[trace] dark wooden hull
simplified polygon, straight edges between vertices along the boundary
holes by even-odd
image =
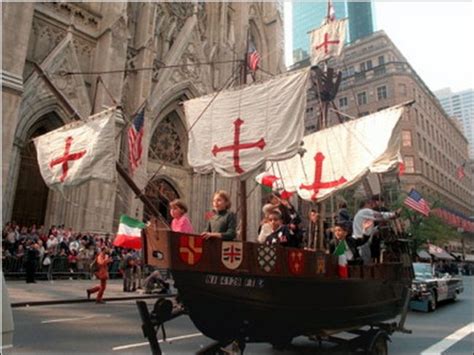
[[[219,341],[242,339],[251,342],[272,342],[304,335],[318,334],[368,325],[394,318],[401,313],[403,303],[402,296],[404,287],[409,287],[411,280],[411,273],[408,267],[400,262],[392,262],[369,267],[357,266],[350,266],[350,277],[346,279],[339,278],[337,271],[337,258],[331,255],[288,248],[277,247],[278,263],[272,271],[265,271],[255,266],[257,253],[259,246],[252,243],[243,243],[244,254],[247,258],[247,262],[243,262],[234,270],[227,269],[220,261],[221,241],[205,241],[202,247],[203,252],[198,263],[191,266],[184,263],[177,255],[180,245],[175,241],[171,242],[172,273],[180,298],[197,328],[207,336]],[[290,259],[292,249],[301,253],[304,270],[295,275],[284,261]]]

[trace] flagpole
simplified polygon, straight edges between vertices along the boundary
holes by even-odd
[[[243,242],[247,241],[247,197],[246,184],[246,180],[240,180],[240,187],[239,192],[241,216],[241,238]],[[248,55],[249,45],[249,38],[250,34],[249,27],[247,27],[247,35],[245,56],[243,66],[241,70],[240,84],[244,86],[247,82],[246,78],[247,78]]]

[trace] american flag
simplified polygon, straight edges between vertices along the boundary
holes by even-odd
[[[132,174],[134,173],[138,166],[140,162],[142,154],[143,147],[142,146],[142,140],[144,132],[144,108],[137,115],[134,119],[131,126],[128,131],[128,139],[129,157],[130,169]]]
[[[430,208],[428,204],[422,197],[420,193],[419,193],[414,189],[412,189],[409,193],[407,197],[404,201],[404,204],[409,207],[418,212],[426,216],[428,216],[430,211]]]
[[[464,169],[466,162],[465,162],[457,168],[456,174],[458,179],[460,180],[464,179],[465,175],[465,171]]]
[[[256,71],[259,65],[261,58],[260,54],[258,52],[253,44],[251,44],[249,48],[247,62],[249,69],[254,72]]]

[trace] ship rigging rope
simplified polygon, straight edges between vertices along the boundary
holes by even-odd
[[[235,75],[240,66],[237,66],[221,88],[215,94],[200,114],[192,124],[186,132],[188,135],[195,125],[201,118],[217,97],[224,89],[231,86],[236,79]],[[153,175],[148,180],[145,186],[152,180],[155,178],[158,173],[163,167],[166,162],[162,161],[160,165]]]
[[[324,117],[323,104],[320,93],[321,93],[321,89],[319,85],[319,83],[316,79],[316,84],[319,95],[318,94],[319,103],[320,101],[321,122],[323,122],[327,125],[328,121],[327,117]],[[369,149],[367,147],[359,138],[359,137],[345,125],[345,122],[341,122],[341,123],[346,130],[348,130],[349,134],[350,134],[355,137],[355,138],[369,154],[373,157],[374,157],[374,153]],[[357,111],[360,112],[359,109],[358,105],[356,105]],[[327,128],[327,127],[323,125],[322,128]]]
[[[74,75],[90,75],[111,74],[131,72],[146,71],[160,69],[180,68],[185,67],[205,65],[224,64],[229,63],[242,62],[242,60],[226,60],[224,61],[202,62],[183,64],[167,65],[160,61],[164,65],[160,65],[153,67],[146,67],[125,69],[121,69],[102,71],[74,71],[76,72],[70,71],[60,71],[56,73],[53,73],[53,75],[65,76]]]
[[[226,88],[230,87],[236,79],[235,75],[238,68],[240,68],[238,65],[226,81],[222,88],[218,90],[214,96],[208,104],[186,132],[188,134],[210,106],[220,93]],[[135,116],[148,102],[148,98],[146,98],[138,108],[133,115],[128,115],[122,110],[124,113],[124,119],[126,120],[127,124],[123,126],[115,138],[125,133],[124,132],[132,123],[131,116]],[[159,172],[164,166],[166,162],[165,161],[161,161],[160,165],[151,177],[147,179],[147,173],[138,170],[135,176],[144,177],[148,180],[144,185],[143,191],[150,184]],[[98,82],[100,82],[105,89],[107,93],[110,93],[102,79]],[[160,160],[156,153],[152,149],[151,153],[156,160]],[[122,149],[120,149],[120,153],[122,153]],[[114,102],[116,101],[111,97]],[[238,62],[237,60],[232,62]],[[123,161],[127,159],[121,160]]]

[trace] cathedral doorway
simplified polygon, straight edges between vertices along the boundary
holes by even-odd
[[[27,141],[21,150],[20,157],[19,171],[15,194],[11,219],[19,224],[30,226],[33,224],[40,225],[44,224],[48,201],[49,189],[42,178],[37,160],[37,154],[35,146],[32,139],[46,133],[63,125],[61,119],[53,112],[52,112],[41,117],[35,125],[31,129]]]
[[[171,217],[169,211],[169,202],[180,197],[178,193],[174,187],[166,180],[162,178],[160,178],[150,182],[147,186],[145,190],[145,195],[158,210],[167,222],[169,225],[171,222]],[[145,207],[144,212],[144,216],[145,220],[149,220],[153,215],[149,208]]]

